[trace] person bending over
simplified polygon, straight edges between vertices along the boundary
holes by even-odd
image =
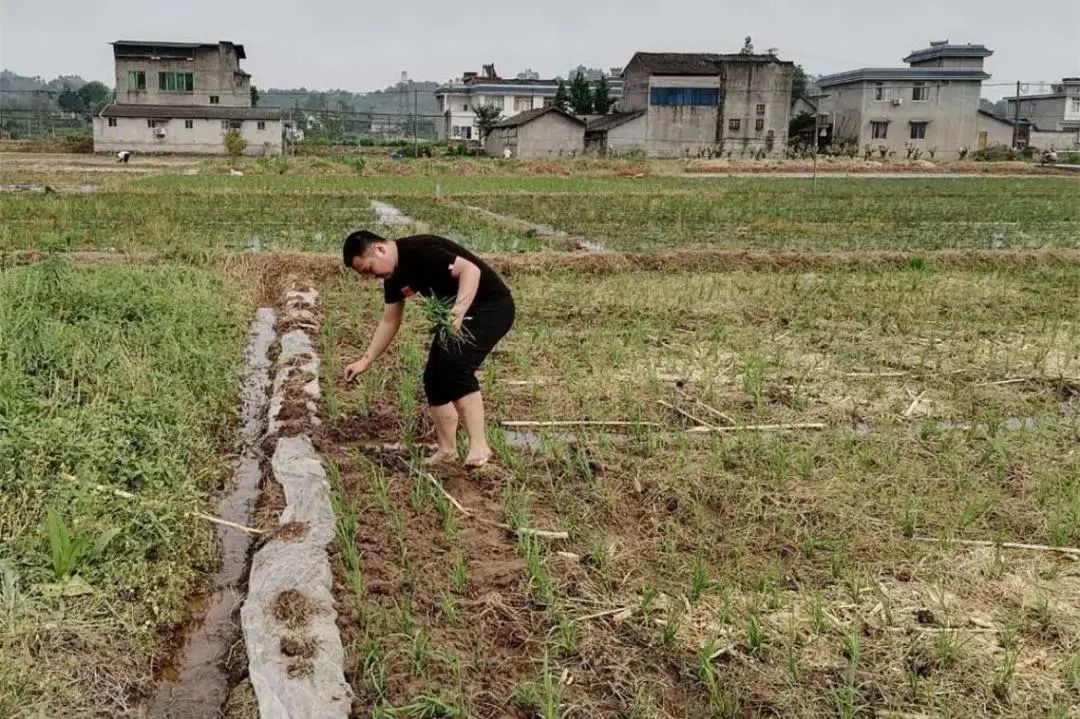
[[[366,371],[391,344],[403,320],[405,299],[414,295],[451,307],[449,324],[453,327],[435,330],[423,376],[423,384],[438,443],[437,451],[425,461],[433,464],[456,459],[455,440],[459,416],[470,438],[466,466],[482,467],[492,456],[486,437],[483,400],[475,372],[499,340],[508,332],[514,321],[515,307],[511,291],[496,272],[481,259],[449,239],[431,235],[419,235],[391,241],[367,231],[356,231],[346,238],[343,248],[343,264],[360,274],[382,279],[385,308],[364,356],[344,369],[347,383]]]

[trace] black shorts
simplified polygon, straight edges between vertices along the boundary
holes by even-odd
[[[511,328],[515,315],[515,306],[511,295],[495,301],[472,305],[463,322],[463,339],[459,342],[447,341],[437,336],[433,337],[423,377],[424,388],[429,406],[445,405],[480,389],[475,373],[496,344]]]

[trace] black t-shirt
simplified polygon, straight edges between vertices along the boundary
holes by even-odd
[[[481,271],[479,283],[473,304],[482,304],[510,296],[510,290],[492,268],[468,250],[447,239],[432,235],[417,235],[396,240],[398,262],[394,273],[384,281],[384,297],[386,304],[401,302],[407,297],[416,294],[453,302],[458,293],[458,280],[451,275],[451,268],[456,258],[461,257],[475,264]]]

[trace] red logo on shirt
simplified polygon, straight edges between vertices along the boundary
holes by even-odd
[[[401,290],[402,295],[407,298],[413,296],[415,293],[410,286],[403,286]]]

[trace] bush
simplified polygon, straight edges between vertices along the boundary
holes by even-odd
[[[225,133],[224,142],[228,155],[233,158],[240,157],[243,153],[247,146],[247,141],[242,137],[238,131],[231,129]]]
[[[1003,145],[992,145],[978,150],[973,154],[973,158],[978,161],[1011,161],[1020,159],[1021,155],[1016,151]]]

